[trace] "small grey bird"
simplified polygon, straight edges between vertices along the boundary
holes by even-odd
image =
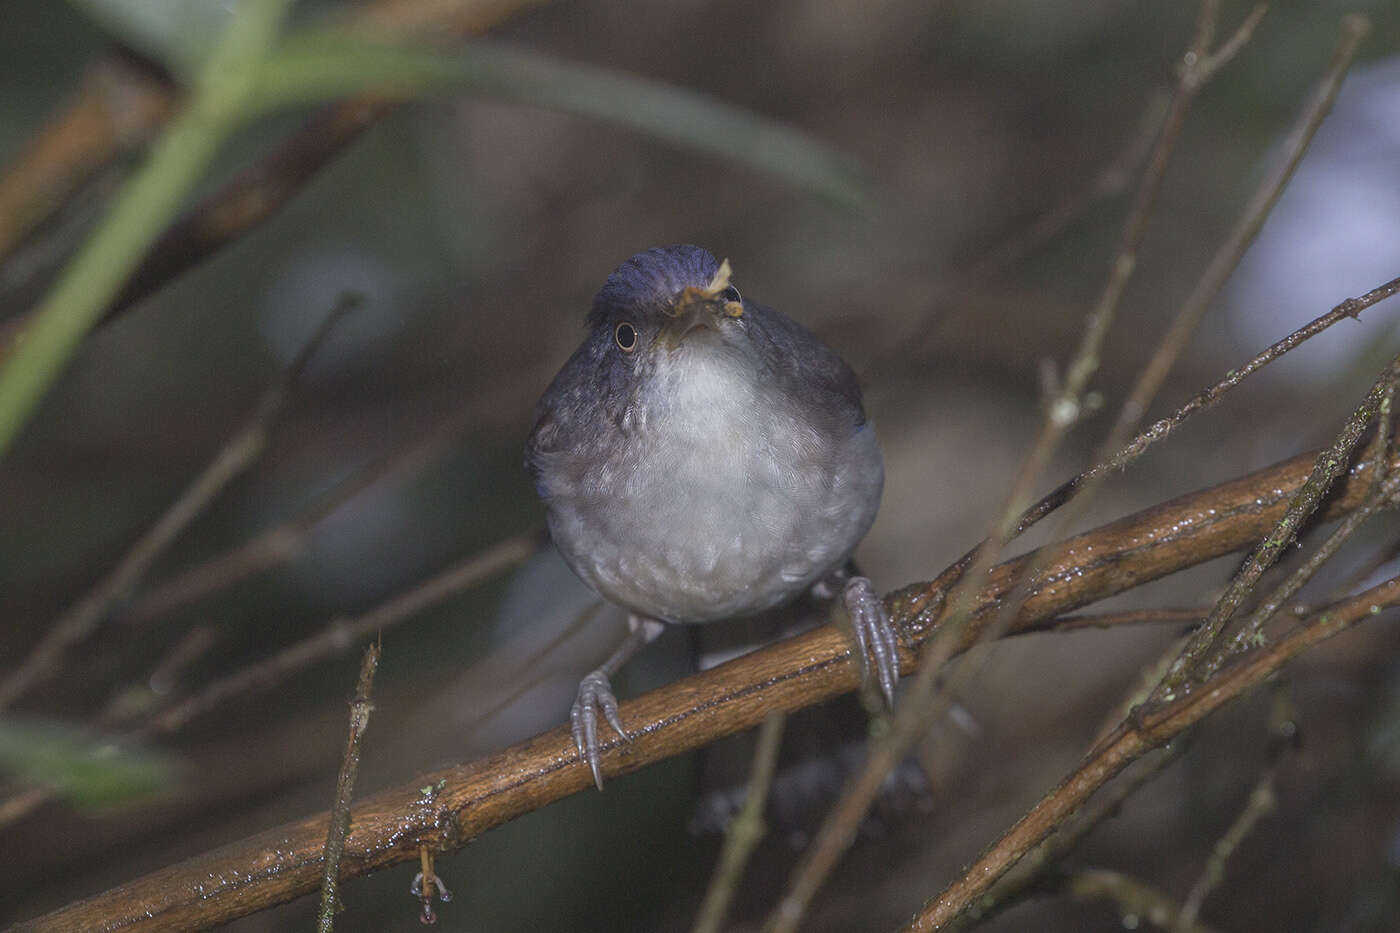
[[[526,454],[555,544],[572,570],[601,596],[631,612],[630,634],[604,665],[584,678],[570,716],[574,740],[601,790],[597,712],[626,740],[609,677],[668,623],[700,623],[757,613],[794,599],[809,589],[842,594],[865,669],[891,703],[898,672],[896,638],[881,601],[866,578],[848,576],[849,555],[874,522],[883,486],[883,460],[853,372],[829,346],[787,316],[743,298],[730,281],[730,267],[697,246],[678,245],[639,252],[616,269],[594,299],[586,339],[558,373],[539,403]]]

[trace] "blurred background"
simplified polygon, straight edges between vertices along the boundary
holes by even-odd
[[[863,209],[837,203],[777,175],[606,123],[477,96],[440,94],[399,106],[356,139],[270,219],[93,334],[0,467],[0,665],[15,669],[56,616],[100,580],[244,423],[264,390],[347,291],[362,296],[295,385],[261,458],[218,497],[86,642],[5,714],[11,730],[125,762],[125,780],[3,770],[0,923],[22,919],[330,804],[363,639],[349,641],[317,663],[138,741],[116,740],[203,687],[543,523],[520,459],[535,400],[579,340],[592,295],[615,265],[645,247],[691,241],[730,259],[743,295],[781,309],[824,336],[859,371],[888,462],[883,513],[856,557],[883,591],[932,577],[982,537],[1038,423],[1044,361],[1065,362],[1104,280],[1134,184],[1194,23],[1195,5],[1099,0],[664,2],[628,4],[557,1],[502,14],[490,38],[561,61],[599,65],[703,94],[796,129],[858,160],[874,193]],[[1153,412],[1164,414],[1291,329],[1400,272],[1400,8],[1383,0],[1278,3],[1192,107],[1095,385],[1112,413],[1225,234],[1332,55],[1344,12],[1367,11],[1374,27],[1328,121],[1260,237],[1209,314]],[[1020,638],[979,649],[979,676],[960,698],[976,729],[938,728],[906,782],[829,882],[804,930],[894,929],[1074,765],[1118,701],[1179,631],[1139,628]],[[1391,618],[1338,637],[1291,668],[1286,685],[1303,739],[1280,763],[1278,809],[1244,843],[1202,917],[1219,930],[1396,930],[1400,920],[1400,638]],[[447,762],[469,760],[564,721],[579,677],[606,655],[619,627],[545,550],[387,629],[358,789],[366,794]],[[688,930],[719,848],[706,815],[724,755],[745,761],[741,739],[616,780],[490,832],[437,866],[455,896],[439,923],[460,930]],[[1109,484],[1085,527],[1326,443],[1400,343],[1400,309],[1384,304],[1293,353]],[[1125,872],[1183,898],[1268,760],[1268,697],[1254,696],[1209,721],[1189,751],[1085,842],[1073,861]],[[7,1],[0,39],[0,164],[11,162],[117,48],[85,4]],[[0,264],[0,321],[26,313],[139,157],[139,139]],[[830,763],[789,795],[740,892],[732,928],[757,929],[840,771]],[[345,884],[340,930],[415,929],[407,865]],[[290,522],[295,540],[269,567],[176,601],[161,587]],[[1108,903],[1044,896],[989,921],[985,929],[1108,930],[1130,922]],[[253,164],[311,117],[303,110],[254,123],[224,147],[204,192]],[[1128,594],[1118,606],[1207,605],[1235,567],[1229,558]],[[694,669],[696,639],[675,630],[615,682],[630,697]],[[1040,491],[1087,466],[1107,416],[1076,428]],[[233,923],[237,931],[307,929],[315,908],[310,898]],[[1396,535],[1393,512],[1343,554],[1334,582]],[[307,21],[414,3],[299,4]],[[1070,221],[1051,237],[1035,236],[1040,219],[1068,209]],[[1249,5],[1223,3],[1223,31],[1232,31]]]

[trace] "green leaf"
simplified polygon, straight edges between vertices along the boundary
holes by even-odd
[[[184,107],[155,142],[146,161],[121,190],[102,222],[81,246],[37,308],[19,340],[0,363],[0,456],[4,455],[86,335],[152,243],[178,211],[182,203],[236,123],[244,117],[261,62],[279,32],[291,0],[239,0],[238,16],[232,17],[200,69]]]
[[[803,132],[698,93],[608,69],[576,64],[479,40],[451,50],[388,44],[335,32],[319,31],[288,36],[265,60],[255,102],[264,110],[355,95],[414,96],[429,92],[460,91],[608,122],[759,169],[849,207],[867,207],[872,192],[859,163]]]
[[[47,787],[66,799],[84,806],[108,806],[168,790],[175,781],[175,769],[170,758],[156,752],[122,747],[112,741],[65,724],[0,718],[0,771],[10,778],[26,784]]]
[[[69,0],[74,5],[127,46],[162,64],[183,81],[198,71],[199,66],[207,57],[240,5],[237,1],[221,0]]]

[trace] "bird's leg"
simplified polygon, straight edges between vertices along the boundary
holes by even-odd
[[[897,637],[882,600],[867,577],[850,575],[850,570],[844,567],[832,572],[812,588],[815,595],[830,596],[838,593],[850,620],[865,676],[873,676],[888,704],[893,707],[895,687],[899,678],[899,661]]]
[[[665,623],[635,614],[628,616],[629,633],[610,657],[599,667],[584,677],[580,683],[577,697],[570,714],[572,736],[580,757],[588,761],[597,788],[601,791],[603,787],[597,729],[597,713],[601,709],[606,720],[621,738],[630,741],[631,737],[624,729],[619,718],[617,701],[611,687],[610,678],[637,652],[661,634]]]

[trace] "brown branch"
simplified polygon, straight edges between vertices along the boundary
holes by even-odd
[[[1145,757],[1137,772],[1117,782],[1063,825],[1023,858],[978,900],[975,918],[971,913],[962,914],[948,925],[950,930],[964,930],[988,919],[1029,897],[1053,887],[1055,877],[1050,871],[1099,825],[1120,812],[1124,803],[1184,753],[1191,739],[1190,733],[1177,738],[1154,756]]]
[[[475,408],[466,405],[450,413],[421,438],[401,450],[392,451],[354,470],[294,515],[232,547],[151,587],[126,609],[121,620],[126,623],[144,622],[209,596],[265,570],[292,562],[303,552],[308,539],[317,526],[363,492],[390,477],[401,477],[419,469],[438,455],[471,423]]]
[[[144,721],[124,734],[126,740],[147,740],[155,736],[175,734],[196,718],[208,714],[234,699],[270,689],[305,668],[350,649],[360,639],[381,633],[411,618],[430,605],[524,562],[544,544],[542,534],[531,532],[513,536],[471,556],[359,616],[335,618],[317,632],[267,657],[203,685],[197,692],[153,712],[147,709]],[[0,829],[24,817],[56,796],[54,788],[25,789],[0,802]],[[128,712],[117,697],[96,719],[95,728],[110,729]],[[529,689],[528,677],[519,678],[519,691]],[[515,692],[509,690],[497,703],[504,705]],[[178,645],[171,662],[183,661]],[[169,662],[163,662],[156,673],[169,669]],[[482,718],[491,716],[497,710],[486,710]]]
[[[1056,615],[1247,546],[1273,526],[1306,478],[1314,456],[1310,454],[1162,504],[1070,539],[1040,575],[1010,631],[1021,633],[1051,628]],[[456,766],[369,797],[356,805],[342,872],[344,878],[419,859],[420,842],[440,853],[458,849],[471,839],[518,816],[593,785],[589,769],[579,758],[567,729],[557,728],[481,761]],[[861,677],[846,635],[830,624],[623,703],[622,716],[638,726],[630,743],[616,738],[604,743],[603,770],[611,778],[755,726],[774,710],[795,710],[856,689]],[[281,827],[164,869],[20,926],[17,930],[191,930],[223,922],[314,891],[319,881],[326,814]],[[1221,674],[1222,691],[1201,691],[1152,716],[1143,730],[1118,739],[1114,770],[1184,728],[1190,711],[1204,715],[1201,705],[1242,691],[1240,670],[1261,678],[1308,645],[1295,636]],[[952,575],[947,571],[936,580],[904,588],[886,600],[904,635],[901,663],[916,665],[920,646],[933,634]],[[1023,556],[995,567],[979,591],[971,621],[960,634],[963,649],[977,642],[982,621],[1005,599],[1028,558]],[[1372,462],[1358,464],[1335,488],[1322,514],[1333,519],[1358,506],[1371,493]],[[1359,617],[1349,602],[1333,612],[1333,631]],[[1400,582],[1392,582],[1393,596],[1400,600]],[[424,798],[422,787],[443,788]],[[1045,822],[1047,832],[1060,821]]]
[[[1136,383],[1127,402],[1123,405],[1107,446],[1111,449],[1119,447],[1143,416],[1210,305],[1251,244],[1300,163],[1323,120],[1329,114],[1357,52],[1371,25],[1364,15],[1351,14],[1343,18],[1342,31],[1332,62],[1287,136],[1278,162],[1256,188],[1224,243],[1218,249]],[[1257,6],[1255,13],[1262,17],[1263,8]]]
[[[930,901],[904,930],[908,933],[942,929],[972,905],[985,891],[1123,768],[1266,680],[1300,653],[1358,623],[1400,604],[1400,576],[1318,612],[1304,621],[1304,625],[1276,643],[1251,654],[1210,681],[1209,689],[1197,689],[1123,724],[1093,750],[1084,762],[1043,798],[940,895]]]
[[[358,678],[356,692],[351,708],[349,731],[346,748],[339,773],[325,842],[318,926],[319,933],[331,933],[338,905],[338,890],[339,870],[350,825],[352,794],[360,760],[362,743],[374,707],[369,696],[380,659],[380,645],[374,641],[365,651]]]
[[[1101,869],[1081,869],[1057,876],[1045,886],[1047,891],[1054,890],[1079,899],[1106,899],[1112,902],[1119,913],[1125,917],[1132,916],[1148,922],[1161,929],[1184,933],[1213,933],[1213,929],[1193,919],[1183,920],[1184,910],[1170,897],[1152,886],[1118,872]],[[1125,919],[1124,928],[1130,928]]]
[[[174,112],[176,92],[149,69],[116,54],[107,56],[89,67],[75,96],[33,138],[0,177],[0,259],[8,258],[32,230],[90,177],[120,153],[151,138]]]
[[[1332,483],[1344,473],[1368,426],[1375,421],[1384,400],[1400,376],[1400,358],[1399,354],[1375,382],[1366,397],[1350,416],[1333,444],[1319,453],[1307,480],[1299,489],[1276,525],[1255,545],[1247,559],[1216,603],[1206,621],[1194,633],[1149,699],[1149,703],[1161,702],[1184,690],[1191,681],[1200,681],[1208,660],[1223,631],[1268,568],[1274,564],[1294,540],[1305,522],[1321,504]]]
[[[1391,503],[1400,492],[1400,473],[1393,473],[1384,480],[1369,499],[1360,508],[1346,516],[1322,544],[1260,603],[1226,645],[1221,646],[1205,667],[1203,677],[1209,678],[1234,655],[1241,654],[1262,641],[1264,634],[1264,626],[1281,610],[1284,604],[1300,591],[1325,564],[1330,561],[1352,535],[1379,510]]]
[[[350,311],[358,299],[346,299],[328,314],[294,360],[281,370],[262,395],[245,425],[222,445],[208,465],[116,564],[92,589],[50,623],[42,637],[18,668],[0,681],[0,711],[37,684],[57,673],[67,650],[90,636],[109,615],[113,606],[135,587],[153,563],[234,479],[250,467],[266,448],[271,428],[283,407],[290,389],[310,359],[343,316]]]
[[[731,902],[752,852],[766,832],[763,816],[765,805],[776,769],[786,716],[778,711],[768,715],[760,727],[743,804],[729,822],[719,860],[692,928],[692,933],[720,933]]]
[[[1277,805],[1276,783],[1283,752],[1296,737],[1296,726],[1291,705],[1281,682],[1276,679],[1272,684],[1274,696],[1270,716],[1270,758],[1247,798],[1246,803],[1224,834],[1215,843],[1203,869],[1182,903],[1179,917],[1172,928],[1175,933],[1186,933],[1196,924],[1207,896],[1224,880],[1226,867],[1230,859],[1258,823],[1275,810]]]
[[[207,684],[197,693],[163,711],[137,733],[143,737],[175,732],[195,718],[212,710],[234,697],[268,689],[306,667],[345,650],[363,638],[380,633],[412,617],[431,605],[525,561],[540,548],[541,537],[539,532],[526,532],[506,539],[470,557],[357,617],[336,617],[320,631],[238,671]]]
[[[1046,399],[1044,420],[1025,456],[983,543],[963,563],[948,599],[948,624],[923,648],[922,669],[906,691],[887,738],[872,745],[861,774],[849,782],[794,869],[786,891],[765,922],[764,933],[793,933],[814,897],[852,841],[887,776],[949,705],[949,693],[940,689],[939,672],[959,646],[972,596],[1017,530],[1019,517],[1061,441],[1083,414],[1085,392],[1102,359],[1102,349],[1132,275],[1171,157],[1193,102],[1212,74],[1240,48],[1244,41],[1211,55],[1218,3],[1203,0],[1194,37],[1182,58],[1180,75],[1165,121],[1137,188],[1099,297],[1085,319],[1079,345],[1066,368],[1062,384]],[[1041,569],[1042,559],[1025,564],[1015,593],[1003,605],[998,619],[973,626],[982,636],[995,639],[1010,628],[1030,590],[1030,581]],[[1089,496],[1083,490],[1075,503],[1083,509]],[[1246,25],[1239,33],[1247,38],[1251,26]]]
[[[322,167],[397,104],[368,98],[345,101],[326,108],[259,163],[252,165],[169,229],[155,244],[102,319],[107,322],[277,212]],[[123,70],[111,76],[115,63],[97,67],[97,76],[84,87],[76,101],[54,118],[22,158],[0,179],[0,218],[17,218],[8,236],[0,226],[0,257],[7,255],[44,215],[126,147],[130,139],[153,135],[174,111],[175,91],[147,77],[139,80]],[[436,37],[478,35],[541,0],[444,0],[434,3],[382,0],[366,7],[349,24],[384,36],[427,35]],[[21,314],[0,327],[0,356],[4,355],[29,318]],[[136,126],[124,128],[109,113],[114,86]]]
[[[1167,608],[1132,610],[1103,613],[1090,613],[1059,616],[1046,629],[1057,633],[1087,629],[1115,628],[1128,625],[1157,624],[1175,624],[1191,627],[1199,624],[1209,612],[1208,607],[1192,608]]]
[[[929,307],[912,327],[892,332],[888,343],[858,367],[863,383],[867,374],[881,372],[893,365],[923,362],[909,352],[924,348],[939,323],[942,311],[969,293],[977,286],[1024,259],[1065,231],[1101,202],[1125,192],[1159,135],[1167,112],[1169,96],[1165,88],[1156,92],[1143,110],[1138,128],[1128,145],[1089,182],[1010,235],[962,270],[951,270],[956,278],[943,285]]]

